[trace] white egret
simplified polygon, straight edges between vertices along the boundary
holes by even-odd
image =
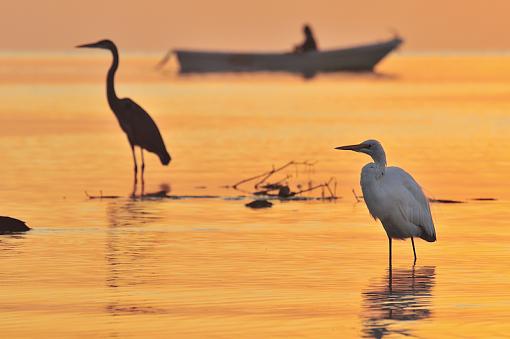
[[[399,167],[387,167],[385,152],[381,144],[375,140],[368,140],[359,144],[337,147],[338,150],[349,150],[368,154],[375,161],[365,165],[361,172],[361,185],[365,202],[372,217],[380,220],[387,234],[389,241],[389,262],[391,268],[392,256],[392,239],[400,239],[411,238],[414,256],[414,263],[416,263],[416,252],[413,237],[418,237],[430,242],[436,241],[436,234],[428,200],[417,182],[409,174]]]

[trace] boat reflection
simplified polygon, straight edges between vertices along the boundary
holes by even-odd
[[[416,267],[409,269],[398,269],[388,270],[384,279],[372,285],[365,291],[362,294],[364,304],[362,318],[364,318],[363,325],[363,337],[381,338],[387,335],[397,335],[412,336],[411,329],[405,327],[405,322],[421,320],[431,317],[431,312],[430,307],[432,295],[432,289],[435,279],[435,267]]]

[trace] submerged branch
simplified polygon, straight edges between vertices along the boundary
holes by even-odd
[[[309,169],[308,174],[311,174],[315,163],[308,161],[298,162],[293,160],[288,162],[281,166],[276,168],[273,166],[271,170],[262,173],[239,181],[230,187],[242,192],[252,194],[256,196],[260,196],[275,197],[281,199],[287,199],[320,189],[322,190],[320,199],[329,199],[327,200],[337,199],[336,193],[337,183],[336,179],[332,177],[326,182],[319,184],[313,185],[311,179],[308,183],[308,188],[304,189],[301,188],[301,184],[296,184],[298,190],[294,191],[291,190],[289,181],[294,177],[288,173],[285,177],[277,179],[272,182],[268,180],[274,176],[274,175],[281,172],[294,164],[296,167],[296,172],[295,177],[298,177],[297,165],[305,166]],[[253,188],[255,190],[250,192],[244,189],[240,189],[240,185],[248,183],[255,181]],[[328,195],[324,194],[327,190]]]
[[[259,175],[244,179],[231,186],[235,189],[237,189],[239,185],[258,179],[263,177],[267,177],[255,184],[255,187],[263,182],[268,178],[275,173],[284,169],[293,164],[294,164],[294,161],[291,161],[277,169],[273,168],[271,171],[265,172]]]
[[[354,188],[353,187],[352,192],[355,198],[357,203],[361,202],[363,200],[363,196],[358,196]]]
[[[101,194],[99,196],[89,195],[87,191],[84,191],[85,195],[90,199],[116,199],[120,198],[120,196],[110,195],[103,195],[103,193],[102,191],[98,192]]]

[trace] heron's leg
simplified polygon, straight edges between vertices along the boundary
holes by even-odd
[[[414,242],[414,240],[412,236],[411,239],[413,249],[414,257],[414,261],[413,265],[417,264],[416,263],[417,258],[416,253]]]
[[[136,197],[137,183],[137,171],[138,173],[137,162],[134,147],[134,145],[130,143],[131,148],[133,157],[134,165],[134,175],[133,190],[131,196],[132,198]]]
[[[144,157],[143,148],[140,148],[141,152],[141,158],[142,162],[141,169],[141,174],[142,184],[144,180],[144,174],[145,166]]]
[[[135,173],[135,178],[133,184],[133,189],[131,194],[131,198],[136,198],[137,184],[136,175]]]
[[[142,165],[141,166],[141,195],[143,198],[144,194],[144,188],[145,184],[144,177],[144,171],[145,167],[144,158],[143,148],[140,148],[141,152]]]
[[[135,152],[134,146],[135,145],[131,144],[132,155],[133,155],[134,166],[135,182],[137,181],[137,175],[138,169],[136,157]]]
[[[142,165],[141,166],[142,175],[143,175],[145,167],[144,158],[143,148],[140,148],[141,152]]]

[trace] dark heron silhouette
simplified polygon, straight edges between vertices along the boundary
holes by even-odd
[[[109,50],[113,56],[112,64],[107,74],[107,97],[109,105],[117,118],[121,128],[126,133],[132,152],[134,164],[135,185],[136,185],[138,168],[135,152],[135,146],[141,147],[141,170],[142,184],[145,167],[143,152],[144,149],[155,154],[159,157],[162,164],[166,166],[170,163],[171,157],[166,148],[159,130],[155,122],[145,110],[132,100],[128,98],[119,98],[116,94],[114,84],[114,77],[119,64],[119,59],[117,47],[111,40],[102,40],[95,43],[86,44],[75,46],[78,48],[97,48]]]
[[[0,216],[0,234],[6,234],[24,232],[29,231],[30,229],[26,224],[26,223],[20,220],[13,218],[5,216]]]

